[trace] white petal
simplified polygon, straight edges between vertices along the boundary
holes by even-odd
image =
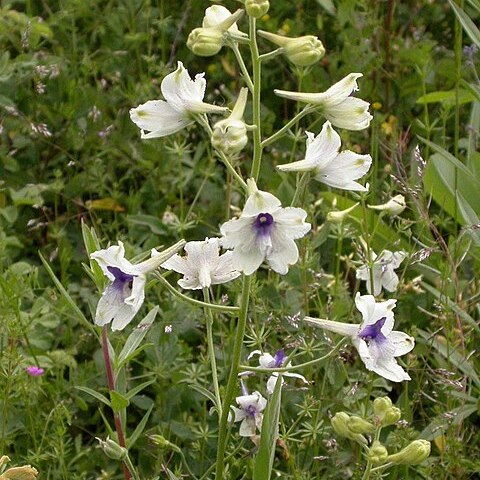
[[[315,169],[317,165],[314,158],[308,160],[306,159],[286,164],[277,165],[276,167],[279,171],[283,171],[287,172],[292,171],[301,171],[299,172],[311,171]]]
[[[411,380],[411,378],[402,367],[398,364],[394,358],[392,358],[376,364],[372,371],[385,378],[391,381],[396,382],[400,382],[406,380]]]
[[[269,353],[265,353],[259,356],[259,366],[263,368],[271,368],[275,365],[275,361],[274,357],[270,354]]]
[[[256,429],[255,419],[249,416],[244,418],[240,426],[239,433],[240,436],[245,437],[250,437],[254,435],[255,435]]]
[[[393,331],[389,334],[388,338],[393,344],[395,348],[394,356],[397,357],[405,354],[409,352],[413,349],[415,345],[415,341],[414,337],[412,337],[403,332],[397,331]]]
[[[278,374],[279,373],[273,373],[268,379],[267,381],[266,390],[269,395],[273,394],[275,387],[279,377]],[[284,381],[282,377],[282,386],[284,383]]]
[[[328,121],[324,123],[321,131],[316,138],[307,132],[306,159],[314,159],[316,165],[318,169],[322,169],[336,158],[341,145],[341,140],[339,135],[332,127],[331,123]]]
[[[151,257],[148,259],[140,263],[134,265],[134,275],[143,275],[153,271],[157,269],[172,256],[182,248],[185,244],[185,240],[180,240],[180,241],[160,252],[155,249],[151,249]]]
[[[291,207],[286,207],[275,212],[273,216],[275,222],[276,230],[281,232],[284,235],[292,239],[299,239],[306,235],[311,230],[311,224],[305,222],[307,212],[301,208]]]
[[[185,258],[184,258],[177,254],[175,254],[169,259],[160,266],[167,270],[172,270],[178,273],[185,274],[193,274],[192,270]]]
[[[246,243],[251,239],[254,219],[246,217],[242,217],[230,220],[221,225],[220,231],[223,236],[220,241],[223,248],[231,249]]]
[[[236,397],[236,401],[240,408],[244,410],[246,410],[249,406],[253,405],[256,406],[258,401],[258,397],[257,392],[248,395],[244,395]]]
[[[393,253],[392,263],[392,267],[395,269],[397,269],[403,261],[407,255],[406,252],[400,251],[398,251]]]
[[[350,324],[328,320],[323,319],[319,319],[306,316],[304,320],[312,325],[346,336],[352,337],[356,337],[360,329],[360,325],[356,324]]]
[[[389,292],[394,292],[397,288],[399,281],[399,279],[397,275],[390,264],[385,270],[386,271],[381,272],[381,283],[383,287]]]
[[[257,396],[257,411],[261,412],[262,411],[264,410],[267,404],[267,400],[257,391],[253,393]]]
[[[358,291],[355,298],[356,307],[362,315],[364,323],[368,325],[376,322],[380,318],[374,318],[375,308],[375,297],[371,295],[361,295]]]
[[[354,180],[359,179],[367,173],[372,163],[372,159],[370,155],[360,155],[350,151],[342,152],[319,172],[315,178],[324,183],[333,187],[355,191],[366,191],[366,188]]]
[[[202,26],[205,28],[213,28],[217,26],[232,15],[230,11],[226,7],[219,5],[214,5],[205,9],[205,15],[203,19]],[[238,32],[238,28],[235,22],[227,31]]]
[[[141,306],[143,299],[139,299],[139,301],[133,304],[129,304],[125,303],[126,292],[111,284],[105,290],[97,305],[95,320],[95,324],[102,326],[112,322],[112,330],[121,330],[133,319]]]
[[[257,355],[262,355],[262,352],[259,350],[255,350],[253,351],[249,354],[247,358],[248,360],[252,358]]]
[[[256,216],[261,213],[272,213],[282,206],[280,200],[273,195],[267,192],[263,191],[257,190],[249,196],[245,204],[244,208],[242,212],[242,216]]]
[[[248,248],[244,248],[238,247],[234,249],[232,259],[233,265],[236,270],[242,272],[246,275],[250,275],[256,271],[260,266],[265,258],[265,254],[256,246],[254,242],[248,243]]]
[[[162,100],[149,101],[130,110],[130,118],[142,131],[142,139],[157,138],[169,135],[177,132],[194,122],[189,118],[187,112],[182,110],[176,110],[166,102]],[[150,132],[145,134],[144,130]]]
[[[133,265],[125,257],[125,250],[122,242],[118,240],[118,245],[113,245],[107,248],[92,253],[90,257],[97,262],[105,276],[114,282],[115,277],[108,269],[108,267],[115,267],[121,270],[123,273],[131,275],[136,273]]]
[[[266,258],[270,266],[275,272],[284,275],[288,272],[289,266],[293,265],[298,261],[299,255],[298,249],[294,241],[290,238],[283,234],[281,230],[277,228],[272,232],[272,248],[267,253]]]
[[[235,270],[233,264],[233,252],[226,252],[218,258],[216,264],[212,264],[211,277],[212,284],[220,284],[228,282],[237,278],[242,274],[239,271]]]
[[[342,102],[336,105],[329,107],[322,112],[325,117],[336,127],[351,130],[362,130],[368,127],[373,117],[368,111],[369,103],[361,99],[353,97],[348,97]]]
[[[244,410],[231,406],[231,408],[234,412],[234,422],[237,422],[242,420],[246,417],[246,413]]]

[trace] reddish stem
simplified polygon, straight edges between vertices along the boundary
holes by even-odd
[[[115,378],[113,372],[109,351],[108,347],[107,326],[108,325],[104,325],[102,329],[102,347],[108,383],[108,387],[110,391],[115,391]],[[122,447],[126,448],[126,443],[120,416],[117,412],[113,412],[115,426],[119,444]],[[125,462],[122,462],[123,471],[125,480],[131,480],[131,474]]]

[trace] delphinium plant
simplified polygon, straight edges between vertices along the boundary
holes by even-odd
[[[342,148],[341,132],[367,130],[372,119],[368,102],[356,96],[363,73],[351,73],[313,92],[274,90],[276,96],[297,103],[296,113],[277,131],[266,135],[262,122],[262,72],[273,59],[283,59],[301,81],[323,57],[326,49],[314,35],[292,38],[257,29],[257,20],[266,15],[270,7],[268,0],[245,0],[241,9],[231,12],[224,6],[214,5],[207,8],[201,27],[195,28],[188,37],[187,46],[196,56],[211,57],[224,48],[231,49],[238,63],[244,85],[231,108],[206,102],[207,83],[204,74],[191,75],[180,59],[176,69],[161,81],[162,99],[149,100],[130,110],[130,118],[140,129],[141,140],[149,142],[181,132],[191,126],[202,129],[210,140],[228,189],[236,193],[237,205],[228,205],[236,214],[204,240],[182,241],[161,253],[153,249],[149,259],[136,264],[126,260],[122,242],[101,250],[93,230],[85,227],[84,234],[91,261],[89,273],[103,292],[96,309],[95,324],[101,327],[101,338],[110,397],[82,388],[112,408],[116,434],[98,441],[106,454],[123,462],[124,478],[142,478],[129,451],[148,420],[148,413],[131,436],[125,431],[128,400],[149,382],[127,392],[124,366],[137,350],[156,313],[152,312],[133,330],[120,353],[114,352],[108,339],[108,330],[123,330],[132,322],[144,299],[147,273],[151,274],[181,302],[188,302],[203,309],[211,383],[210,389],[192,381],[192,388],[206,397],[216,424],[216,461],[201,471],[197,465],[189,465],[189,455],[160,435],[151,435],[152,442],[179,455],[182,461],[175,474],[165,466],[165,473],[172,479],[184,474],[193,478],[236,478],[243,475],[259,480],[271,478],[280,432],[293,427],[282,413],[282,390],[288,382],[307,388],[310,379],[300,372],[331,359],[345,344],[344,340],[327,347],[320,356],[305,357],[306,347],[300,342],[289,349],[284,344],[272,355],[268,353],[278,341],[273,331],[261,337],[260,347],[246,356],[249,317],[254,311],[257,318],[267,320],[268,312],[263,309],[255,293],[267,278],[280,283],[283,277],[300,265],[305,276],[308,256],[315,253],[315,242],[310,241],[312,226],[309,216],[315,216],[315,203],[309,204],[309,184],[313,181],[350,196],[357,203],[343,212],[331,212],[330,220],[341,228],[344,217],[357,207],[363,210],[365,219],[363,236],[356,239],[361,248],[356,277],[366,282],[367,295],[358,294],[349,300],[351,316],[354,303],[363,320],[360,324],[296,315],[295,322],[318,327],[350,338],[366,368],[391,382],[409,381],[411,376],[396,360],[414,349],[414,337],[393,329],[396,299],[381,297],[396,291],[399,280],[395,272],[407,256],[406,252],[385,249],[377,254],[372,247],[372,233],[367,227],[368,207],[398,216],[406,205],[400,194],[383,205],[367,205],[369,185],[365,181],[373,162],[369,154]],[[374,454],[379,448],[380,428],[360,419],[357,433],[346,435],[338,425],[341,414],[337,413],[332,420],[335,430],[354,440],[360,439],[366,456],[363,478],[372,478],[383,469]],[[274,166],[270,154],[276,143],[293,136],[295,148],[307,117],[315,132],[305,131],[306,141],[303,158]],[[217,363],[215,339],[220,314],[235,317],[234,337],[225,339],[222,361]],[[262,186],[262,178],[281,174],[283,183],[290,184],[291,171],[297,174],[290,198]],[[251,461],[238,471],[235,425],[239,421],[238,437],[249,439],[253,448]],[[222,283],[240,282],[240,291],[232,306],[218,301]],[[202,300],[181,292],[167,280],[165,271],[175,271],[183,276],[177,283],[182,290],[202,290]],[[311,314],[315,310],[307,295],[304,299],[303,311]],[[274,47],[262,54],[259,49],[259,37]],[[428,456],[429,442],[418,440],[425,449],[418,462]],[[259,366],[246,365],[245,361],[259,354]],[[401,453],[383,457],[390,466]],[[263,374],[269,374],[266,384],[258,380]],[[251,118],[247,118],[246,105],[251,105]],[[184,247],[185,257],[175,252]],[[335,283],[339,283],[337,262]]]

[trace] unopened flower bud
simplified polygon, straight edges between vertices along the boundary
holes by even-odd
[[[161,448],[165,449],[169,449],[174,451],[179,452],[181,451],[179,447],[163,437],[162,435],[154,434],[153,435],[149,435],[149,438],[153,443]]]
[[[384,463],[388,456],[388,452],[385,446],[376,439],[371,446],[368,451],[368,458],[372,463],[377,464]]]
[[[384,426],[392,425],[399,421],[401,417],[401,412],[399,408],[393,406],[392,402],[389,397],[379,397],[374,400],[373,404],[374,410],[374,414],[376,418],[378,423]]]
[[[411,465],[415,465],[420,463],[424,461],[430,455],[431,445],[429,441],[421,439],[422,440],[416,440],[412,442],[406,447],[399,452],[388,456],[386,461],[398,464]]]
[[[357,416],[351,416],[347,422],[347,425],[350,431],[355,434],[369,434],[374,432],[375,428],[373,424],[362,418]]]
[[[352,206],[351,207],[341,211],[332,211],[327,213],[327,220],[332,223],[342,223],[347,216],[359,205],[359,201]]]
[[[384,204],[378,205],[368,205],[369,208],[381,211],[385,211],[387,213],[391,215],[399,215],[405,210],[406,206],[405,197],[402,195],[396,195]]]
[[[339,435],[358,442],[365,445],[368,443],[366,439],[363,435],[353,432],[349,427],[349,421],[351,417],[345,412],[338,412],[331,420],[332,426],[335,432]]]
[[[259,18],[266,14],[269,10],[270,4],[268,0],[245,0],[245,9],[248,15],[255,18]]]
[[[195,55],[207,57],[217,54],[221,49],[223,45],[223,33],[221,30],[214,28],[205,28],[202,27],[196,28],[189,34],[187,41],[187,46]]]
[[[378,441],[374,441],[368,451],[367,455],[369,460],[374,464],[380,464],[385,463],[388,456],[388,452],[386,448]]]
[[[244,148],[248,142],[247,132],[247,128],[243,120],[243,115],[245,108],[248,92],[248,88],[242,88],[231,114],[228,118],[217,122],[214,126],[211,141],[214,148],[225,153],[225,154],[230,155],[240,152]]]
[[[312,65],[320,60],[325,55],[325,49],[321,41],[316,36],[310,35],[294,38],[290,38],[259,30],[258,33],[263,37],[275,44],[283,48],[285,56],[295,65],[300,66],[307,66]]]
[[[126,458],[128,454],[127,448],[122,447],[116,442],[108,437],[105,441],[97,437],[96,438],[99,442],[99,446],[108,457],[117,460],[122,460]]]
[[[0,480],[35,480],[38,475],[38,471],[33,467],[29,465],[25,465],[25,466],[9,468],[0,476]]]

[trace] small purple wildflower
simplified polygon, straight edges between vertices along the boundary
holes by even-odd
[[[36,377],[44,375],[45,371],[43,368],[34,365],[26,368],[27,373],[31,376],[34,377]]]

